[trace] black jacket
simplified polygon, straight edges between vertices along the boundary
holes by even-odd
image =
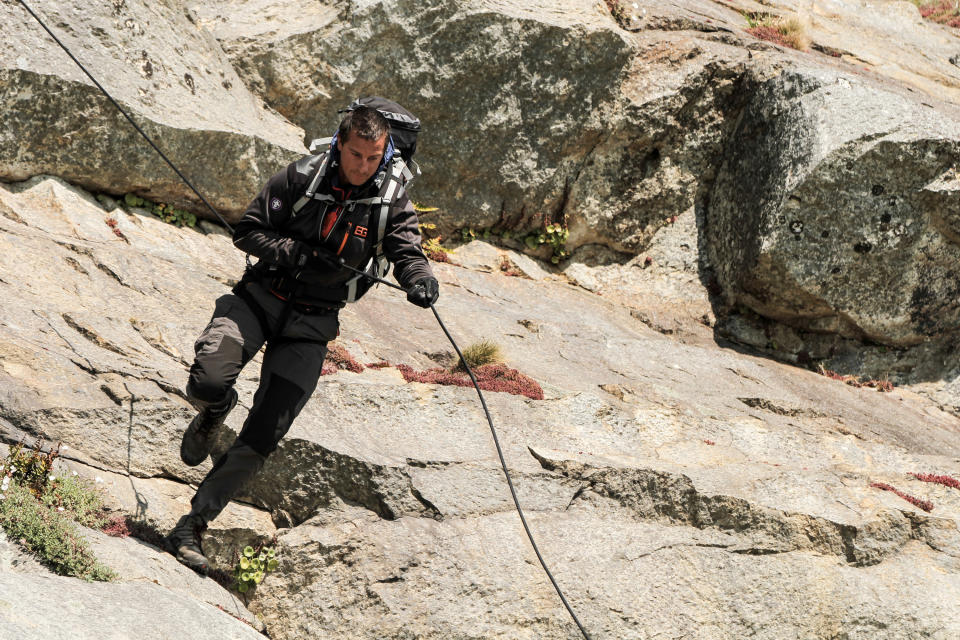
[[[303,257],[318,246],[342,258],[346,263],[361,270],[373,253],[376,240],[375,215],[380,205],[356,204],[345,208],[311,199],[299,212],[293,214],[293,206],[305,193],[314,173],[310,168],[313,157],[308,156],[290,165],[270,179],[249,206],[233,233],[234,246],[260,259],[254,269],[258,274],[278,273],[297,282],[296,299],[304,301],[343,302],[343,284],[357,274],[344,269],[302,268]],[[382,247],[384,255],[394,264],[394,275],[401,286],[408,289],[420,278],[434,275],[422,250],[417,215],[405,191],[390,208]],[[317,189],[317,194],[332,195],[338,201],[368,198],[378,196],[377,174],[366,185],[344,192],[333,185],[338,169],[333,160]],[[323,221],[330,210],[337,214],[337,221],[325,236],[321,235]]]

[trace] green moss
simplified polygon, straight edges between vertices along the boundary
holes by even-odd
[[[126,194],[123,199],[124,203],[129,207],[134,207],[143,208],[149,211],[155,216],[167,223],[182,227],[184,226],[195,227],[197,220],[196,214],[194,214],[165,203],[156,203],[133,194]]]

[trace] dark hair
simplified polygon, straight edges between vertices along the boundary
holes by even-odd
[[[354,134],[364,139],[372,141],[378,141],[389,132],[389,121],[376,109],[361,105],[346,114],[338,127],[338,139],[343,143],[347,142],[350,136]]]

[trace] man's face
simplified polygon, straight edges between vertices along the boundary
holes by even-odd
[[[374,175],[380,164],[387,145],[387,135],[385,134],[377,141],[368,140],[356,135],[350,135],[345,143],[339,139],[337,144],[340,155],[339,176],[342,182],[355,186],[361,186]]]

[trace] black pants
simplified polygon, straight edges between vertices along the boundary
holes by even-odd
[[[268,455],[273,452],[315,389],[327,350],[327,342],[335,338],[339,328],[337,311],[306,314],[293,309],[256,283],[244,284],[246,295],[227,294],[218,299],[212,319],[194,345],[196,354],[187,386],[187,395],[199,409],[221,404],[225,401],[241,370],[266,342],[259,386],[240,434],[230,449],[220,457],[200,485],[192,501],[192,513],[201,515],[208,522],[214,519],[243,485],[261,469]]]

